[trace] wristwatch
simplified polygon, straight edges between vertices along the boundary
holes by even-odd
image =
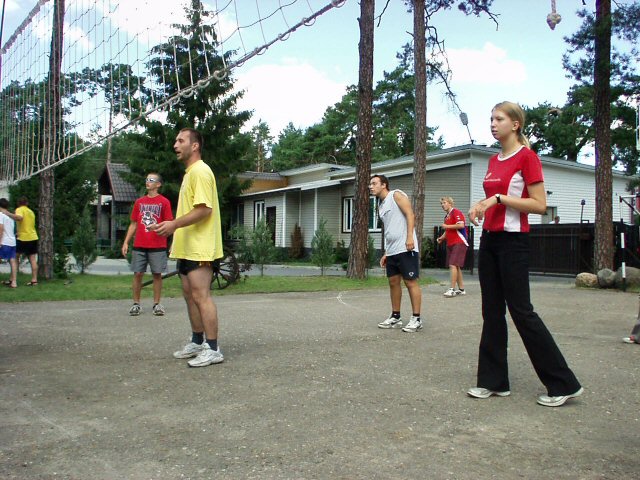
[[[497,202],[497,204],[501,204],[502,203],[501,200],[501,193],[500,195],[499,193],[495,195]]]

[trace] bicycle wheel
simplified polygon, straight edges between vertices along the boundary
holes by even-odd
[[[225,249],[224,254],[226,255],[214,263],[214,274],[211,285],[211,288],[223,289],[236,282],[239,277],[239,266],[235,255],[230,251]]]

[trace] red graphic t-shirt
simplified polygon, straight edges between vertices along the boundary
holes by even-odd
[[[516,152],[508,157],[501,159],[496,154],[490,158],[488,169],[483,182],[483,186],[487,199],[496,194],[507,195],[511,197],[529,198],[527,186],[544,181],[540,158],[532,150],[523,146]],[[498,204],[486,211],[483,226],[484,231],[529,232],[528,214]]]
[[[461,229],[445,229],[446,241],[448,247],[461,243],[463,243],[468,246],[468,243],[466,233],[466,227]],[[455,225],[459,223],[465,224],[465,215],[458,209],[452,208],[446,215],[444,221],[444,225]]]
[[[131,221],[137,223],[137,227],[134,242],[134,248],[167,248],[167,238],[160,236],[156,233],[148,230],[148,226],[168,220],[173,220],[173,216],[170,203],[168,199],[160,194],[152,198],[147,195],[136,200],[131,215]]]

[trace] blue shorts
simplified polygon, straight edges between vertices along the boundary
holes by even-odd
[[[4,245],[0,246],[0,258],[6,260],[15,259],[16,257],[16,246],[11,246]]]
[[[419,278],[420,272],[420,256],[419,252],[411,251],[407,251],[395,255],[387,256],[386,263],[386,273],[387,277],[392,277],[401,274],[405,280],[414,280]]]

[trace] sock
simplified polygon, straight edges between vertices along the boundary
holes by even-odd
[[[466,291],[465,290],[464,288],[459,288],[458,290],[462,292]]]
[[[414,316],[417,320],[421,320],[420,317],[420,313],[413,313],[413,318]]]
[[[399,311],[392,311],[392,315],[391,316],[396,319],[399,319],[401,315]]]
[[[217,339],[207,339],[206,341],[212,350],[217,350]]]
[[[204,339],[204,333],[202,332],[192,332],[192,343],[198,344],[199,345],[203,343]]]

